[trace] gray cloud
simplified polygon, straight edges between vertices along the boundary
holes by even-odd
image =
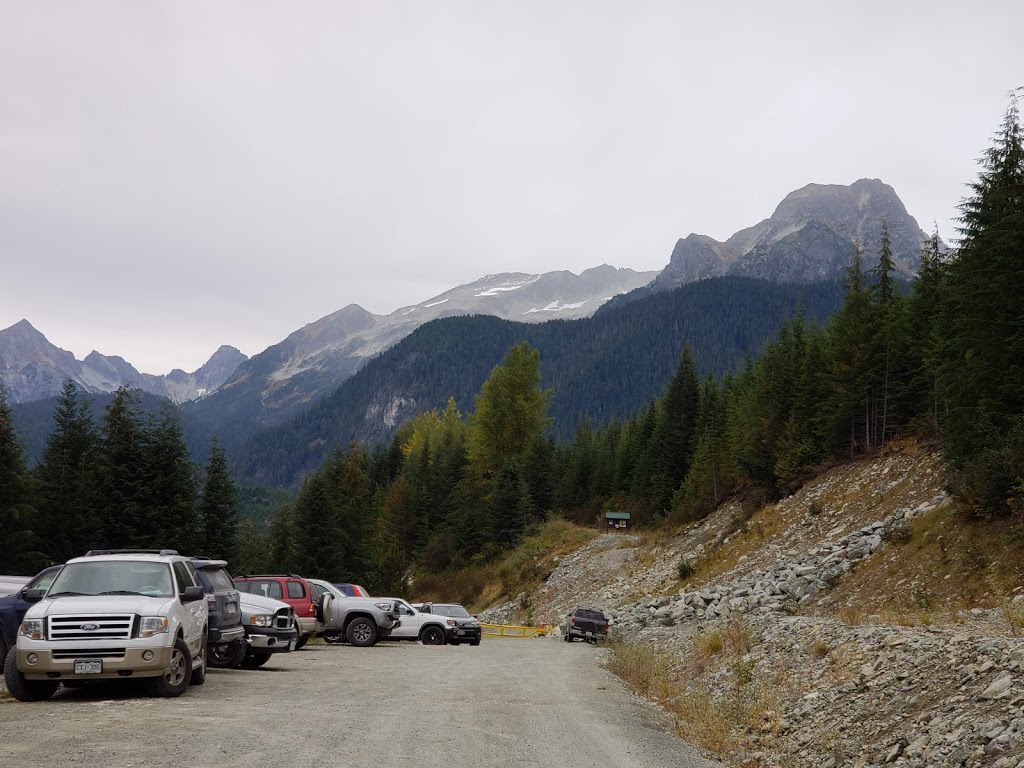
[[[847,184],[863,176],[890,182],[926,230],[934,219],[948,239],[955,208],[1024,68],[1018,39],[1024,8],[1019,2],[769,2],[437,2],[48,2],[0,1],[0,328],[26,317],[57,344],[82,356],[92,348],[123,356],[148,373],[197,367],[223,342],[253,355],[300,326],[352,302],[382,314],[494,271],[580,270],[603,263],[649,270],[664,267],[675,239],[696,230],[721,239],[767,216],[786,193],[811,182]]]

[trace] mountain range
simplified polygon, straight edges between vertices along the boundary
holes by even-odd
[[[202,367],[190,374],[178,368],[162,376],[141,373],[120,356],[105,356],[94,350],[79,362],[72,353],[55,346],[25,319],[0,332],[0,371],[10,402],[17,403],[44,399],[59,395],[67,378],[74,380],[85,392],[95,394],[112,392],[123,386],[135,387],[179,404],[202,396],[219,388],[248,357],[235,348],[227,345],[221,346]]]
[[[226,445],[238,448],[262,429],[291,421],[329,396],[373,359],[398,360],[384,353],[424,325],[460,316],[489,315],[501,321],[535,325],[554,318],[577,321],[696,282],[724,276],[755,278],[783,284],[837,283],[858,246],[863,250],[865,270],[876,262],[883,226],[887,226],[898,271],[909,278],[916,271],[924,233],[891,187],[878,180],[861,179],[849,186],[811,184],[786,196],[769,218],[722,241],[694,233],[677,241],[666,266],[661,272],[638,272],[604,265],[581,273],[493,274],[386,315],[376,315],[354,304],[307,325],[250,359],[232,347],[222,346],[203,367],[192,373],[176,370],[165,376],[143,375],[122,358],[92,353],[82,361],[53,345],[25,320],[0,332],[0,372],[11,402],[20,403],[55,396],[67,377],[76,380],[87,393],[103,393],[128,384],[180,404],[194,435],[220,433]],[[378,383],[394,396],[393,403],[424,402],[422,398],[404,398],[400,387],[377,368]],[[445,346],[447,365],[458,365],[458,339],[427,335]],[[345,417],[349,437],[382,435],[378,427],[359,428],[359,419]],[[707,305],[704,310],[714,316],[738,311],[726,298],[721,306]],[[605,376],[623,377],[614,360],[602,358]],[[609,410],[594,401],[581,408],[591,414]],[[649,342],[624,333],[631,345]],[[600,387],[591,387],[591,397],[600,397]],[[728,349],[743,349],[731,341]],[[535,336],[518,330],[518,337]],[[567,408],[581,407],[574,399]]]

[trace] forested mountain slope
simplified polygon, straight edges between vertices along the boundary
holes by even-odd
[[[601,426],[614,418],[625,419],[658,396],[675,370],[685,344],[693,348],[700,372],[720,375],[739,366],[777,332],[786,320],[801,312],[816,323],[826,320],[841,305],[843,290],[838,284],[787,285],[749,278],[721,278],[698,282],[580,320],[525,325],[482,316],[439,319],[424,326],[368,364],[323,401],[286,424],[257,433],[240,449],[233,463],[241,481],[291,484],[304,473],[321,465],[333,449],[357,441],[372,445],[388,440],[398,426],[419,412],[443,407],[451,396],[463,413],[472,411],[472,399],[489,373],[514,344],[524,341],[540,352],[544,387],[554,390],[551,401],[552,433],[558,438],[570,437],[583,418]]]

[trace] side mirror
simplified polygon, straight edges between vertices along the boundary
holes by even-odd
[[[25,589],[22,593],[22,598],[29,603],[38,603],[45,595],[47,590],[43,589]]]
[[[185,588],[184,592],[181,596],[181,602],[186,604],[189,603],[204,599],[205,595],[204,590],[201,586],[191,586]]]

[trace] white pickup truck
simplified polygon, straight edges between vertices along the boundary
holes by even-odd
[[[61,684],[78,685],[96,680],[149,678],[152,692],[163,697],[180,696],[191,685],[205,682],[208,610],[204,590],[190,561],[173,551],[97,550],[67,562],[47,590],[26,590],[25,599],[31,604],[18,630],[16,644],[10,651],[4,669],[5,682],[13,697],[24,702],[48,699]]]

